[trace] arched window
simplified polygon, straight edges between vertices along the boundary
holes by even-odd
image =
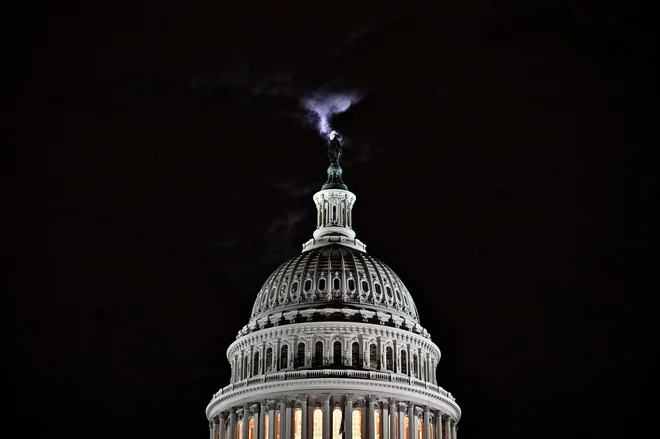
[[[423,437],[423,426],[422,421],[421,419],[417,421],[417,437],[418,439],[422,439]]]
[[[322,439],[323,435],[322,429],[323,425],[323,418],[322,411],[319,407],[313,411],[313,432],[312,439]]]
[[[341,365],[342,363],[341,342],[339,341],[335,341],[333,345],[333,364],[336,365]]]
[[[380,412],[376,411],[374,413],[374,425],[375,439],[380,439],[381,437],[381,416]],[[422,439],[421,437],[418,439]]]
[[[259,372],[259,353],[258,351],[254,353],[253,373],[253,376],[258,374]]]
[[[376,282],[375,287],[376,294],[380,296],[382,293],[381,285],[377,283]]]
[[[362,289],[363,291],[368,293],[369,291],[369,283],[365,280],[363,280],[362,283]]]
[[[238,424],[237,433],[238,434],[237,438],[240,439],[242,438],[243,426],[243,424],[246,420],[246,418],[243,418],[240,422],[236,423]]]
[[[388,346],[387,348],[386,346],[386,369],[390,371],[394,371],[393,364],[393,351],[392,347]]]
[[[354,291],[355,289],[355,282],[353,278],[350,278],[348,281],[348,288],[350,291]]]
[[[298,289],[298,282],[293,282],[291,286],[291,293],[293,294],[297,293]]]
[[[332,414],[332,439],[342,439],[343,434],[340,431],[341,426],[342,410],[339,408],[334,408]]]
[[[302,342],[298,344],[298,348],[297,363],[297,367],[304,367],[305,365],[305,344]]]
[[[265,413],[264,419],[264,423],[263,430],[265,433],[264,435],[260,434],[260,436],[264,438],[268,438],[269,424],[269,417],[268,413]]]
[[[325,278],[320,278],[319,281],[318,286],[319,284],[318,288],[320,291],[324,291],[326,287],[326,282]]]
[[[401,353],[401,373],[403,374],[407,374],[407,354],[405,350],[402,350]]]
[[[371,344],[369,350],[370,348],[370,367],[373,368],[378,369],[378,362],[377,347],[375,344]]]
[[[266,351],[266,372],[271,372],[273,367],[273,350],[270,346]]]
[[[358,409],[354,409],[352,415],[352,439],[362,439],[362,412]]]
[[[243,358],[242,378],[242,379],[246,379],[248,374],[248,358],[246,354]]]
[[[434,422],[431,422],[431,425],[429,427],[429,439],[434,439],[434,431],[435,429],[433,428]]]
[[[354,342],[353,344],[352,342],[352,349],[351,362],[352,366],[357,367],[359,364],[359,346],[358,342]]]
[[[288,345],[284,344],[281,348],[280,355],[280,369],[284,369],[288,368]]]
[[[254,424],[254,417],[250,417],[249,424],[249,430],[248,439],[255,439]]]
[[[306,279],[304,285],[304,290],[305,292],[309,292],[311,290],[312,286],[312,280],[310,279]]]
[[[418,360],[417,355],[413,354],[412,358],[413,362],[412,369],[413,376],[414,376],[417,378],[419,378],[418,369]]]
[[[275,431],[275,435],[276,439],[280,439],[280,413],[278,412],[276,416]],[[239,437],[238,439],[240,439]]]
[[[336,205],[334,205],[332,206],[332,210],[333,220],[335,220],[336,222],[337,218],[337,209]]]
[[[334,278],[333,282],[333,286],[334,290],[339,290],[341,285],[340,279],[338,278]]]
[[[323,342],[321,341],[317,341],[315,345],[315,351],[314,362],[315,366],[322,366],[323,364]]]
[[[294,413],[293,426],[293,439],[301,439],[302,425],[302,410],[300,409],[296,409]],[[266,437],[267,439],[267,434]]]
[[[404,418],[404,439],[410,439],[410,428],[409,417],[406,415]]]

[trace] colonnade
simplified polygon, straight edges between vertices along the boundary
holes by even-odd
[[[457,439],[457,430],[456,421],[450,416],[437,409],[391,398],[380,398],[374,395],[357,397],[353,394],[336,395],[325,393],[315,397],[305,394],[294,397],[282,397],[275,400],[262,400],[258,403],[245,404],[222,412],[213,418],[210,424],[210,439]]]

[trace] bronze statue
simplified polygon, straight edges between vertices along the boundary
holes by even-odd
[[[332,164],[339,164],[340,159],[342,154],[342,146],[339,141],[339,137],[337,133],[331,134],[331,138],[330,142],[328,146],[328,158]]]

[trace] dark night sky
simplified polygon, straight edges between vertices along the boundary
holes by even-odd
[[[310,196],[323,184],[326,162],[324,142],[304,122],[298,99],[308,92],[358,90],[365,98],[332,122],[348,140],[343,163],[346,184],[357,196],[354,227],[370,252],[390,265],[407,285],[421,312],[421,321],[444,353],[437,376],[462,407],[461,438],[651,437],[658,432],[654,407],[658,349],[656,232],[658,77],[657,19],[635,2],[610,3],[573,1],[443,2],[428,9],[378,2],[305,4],[204,1],[27,5],[18,13],[13,88],[18,94],[9,130],[17,145],[12,175],[15,264],[11,280],[12,348],[8,374],[14,384],[13,404],[23,431],[97,438],[207,438],[204,410],[213,393],[229,382],[225,350],[245,323],[261,283],[281,262],[297,254],[314,229],[315,210]],[[43,412],[24,414],[38,399]]]

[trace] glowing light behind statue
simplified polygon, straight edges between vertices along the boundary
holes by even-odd
[[[330,139],[335,135],[340,135],[331,128],[330,121],[333,116],[344,112],[360,100],[360,96],[354,92],[346,92],[344,93],[322,94],[315,94],[310,97],[306,97],[301,100],[303,106],[317,116],[315,122],[316,128],[321,135],[330,137]]]

